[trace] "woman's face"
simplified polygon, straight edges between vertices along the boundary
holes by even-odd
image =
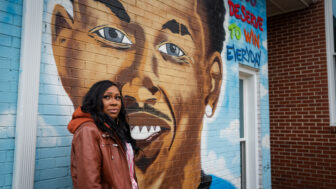
[[[115,86],[111,86],[104,92],[103,99],[103,104],[104,106],[103,111],[112,118],[115,119],[118,117],[121,107],[121,95],[119,89]]]

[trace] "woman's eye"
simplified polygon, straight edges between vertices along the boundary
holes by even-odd
[[[116,96],[115,99],[120,100],[121,100],[121,96]]]
[[[110,99],[110,96],[108,95],[106,95],[102,97],[105,99],[108,100]]]
[[[105,39],[106,40],[117,43],[125,44],[130,45],[133,43],[125,36],[127,35],[124,34],[120,31],[116,29],[109,27],[105,27],[93,32],[95,33],[99,36]]]
[[[184,56],[185,54],[177,45],[170,43],[166,43],[162,45],[161,45],[158,50],[163,53],[165,53],[171,56],[175,56],[177,57]]]

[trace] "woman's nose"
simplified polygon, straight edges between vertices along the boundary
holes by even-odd
[[[111,99],[109,104],[115,106],[118,104],[118,100],[114,98]]]

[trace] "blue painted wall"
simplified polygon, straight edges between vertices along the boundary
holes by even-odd
[[[20,51],[22,8],[22,0],[0,0],[0,168],[0,188],[11,188],[12,183],[13,163],[14,155],[15,127],[18,83],[19,69],[20,61],[19,63]]]
[[[225,57],[227,64],[228,82],[231,83],[226,86],[226,99],[223,103],[224,109],[223,115],[227,115],[230,121],[239,120],[239,107],[237,95],[238,94],[239,76],[237,72],[239,64],[245,65],[257,69],[259,82],[257,86],[259,93],[259,102],[258,102],[260,114],[260,126],[259,131],[261,143],[262,182],[263,188],[271,188],[270,155],[269,128],[269,106],[268,83],[268,64],[267,41],[267,26],[266,5],[266,1],[258,0],[226,0],[227,6],[227,13],[230,21],[227,24],[228,40],[226,44]],[[233,157],[231,154],[225,154],[225,159],[230,162],[234,162],[234,157],[239,156],[239,146]],[[223,143],[225,147],[230,149],[229,142],[225,141]],[[251,22],[252,18],[251,18],[254,14],[255,20]],[[236,170],[236,174],[240,172],[240,170]],[[250,15],[248,20],[246,15]],[[228,134],[226,138],[231,138]],[[236,9],[232,8],[234,7],[239,7]],[[235,134],[239,137],[238,133]]]

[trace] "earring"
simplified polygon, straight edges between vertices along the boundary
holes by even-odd
[[[213,111],[211,106],[209,105],[207,105],[205,109],[205,113],[207,117],[211,117],[213,115]]]

